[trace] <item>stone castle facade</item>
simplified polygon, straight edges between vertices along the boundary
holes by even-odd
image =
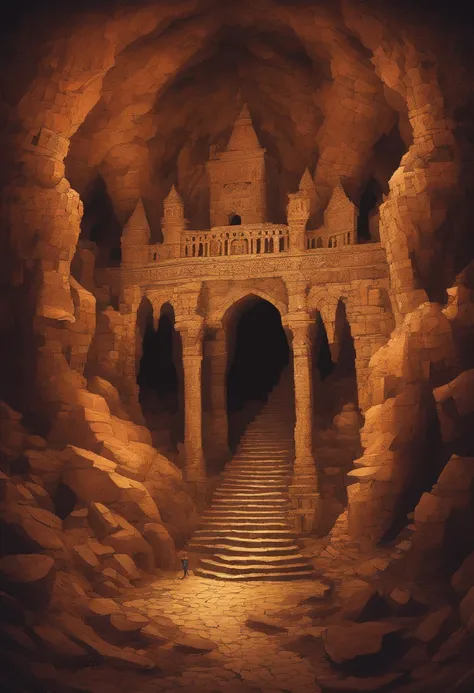
[[[289,195],[287,210],[287,225],[269,222],[271,203],[274,163],[259,142],[246,104],[236,119],[226,150],[218,154],[213,148],[206,166],[209,180],[211,229],[188,231],[183,202],[174,184],[163,203],[164,213],[162,224],[164,240],[163,244],[150,244],[151,233],[141,199],[125,227],[122,238],[122,263],[124,267],[137,267],[163,260],[190,257],[210,257],[234,255],[254,255],[331,248],[356,244],[358,208],[347,196],[340,184],[335,188],[325,213],[323,227],[312,230],[305,229],[316,199],[316,188],[307,168],[304,173],[297,192]]]
[[[388,267],[384,251],[379,243],[356,245],[357,208],[338,184],[324,213],[324,226],[309,231],[306,227],[316,200],[315,186],[308,169],[303,174],[298,191],[289,195],[286,225],[269,222],[269,186],[273,164],[257,139],[246,105],[236,120],[228,145],[223,152],[212,151],[207,167],[210,187],[210,230],[188,230],[183,202],[174,185],[165,200],[162,227],[164,243],[150,243],[151,231],[141,199],[122,232],[122,266],[97,273],[103,290],[117,297],[120,309],[120,325],[113,329],[113,338],[106,338],[100,362],[109,363],[125,400],[138,402],[137,375],[142,350],[137,315],[144,299],[151,304],[156,322],[165,303],[174,309],[175,329],[181,335],[185,425],[184,460],[185,478],[197,494],[206,484],[206,460],[228,458],[228,428],[226,404],[226,374],[229,363],[230,324],[246,299],[257,296],[273,304],[279,311],[291,350],[294,376],[295,426],[295,456],[291,489],[293,526],[303,533],[317,524],[318,472],[312,448],[313,403],[312,358],[316,319],[319,313],[325,327],[333,359],[337,361],[339,350],[338,306],[342,301],[353,338],[360,407],[364,412],[370,405],[367,385],[370,358],[387,340],[393,328]],[[203,399],[203,387],[211,395]],[[208,380],[202,386],[203,372]]]

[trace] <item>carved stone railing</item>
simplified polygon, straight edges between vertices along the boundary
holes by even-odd
[[[289,251],[289,231],[288,226],[268,223],[248,225],[214,227],[208,231],[186,231],[182,235],[181,257],[210,257],[244,255],[274,254]]]
[[[324,248],[335,248],[343,246],[352,245],[356,243],[353,232],[345,232],[337,233],[331,232],[322,227],[315,230],[306,231],[306,246],[307,250],[312,250]]]

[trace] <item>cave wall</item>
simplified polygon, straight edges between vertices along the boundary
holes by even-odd
[[[23,551],[62,560],[61,571],[84,575],[86,589],[110,594],[121,586],[116,576],[104,581],[101,562],[78,546],[108,537],[116,552],[133,556],[144,570],[174,561],[174,549],[191,533],[196,512],[177,467],[155,452],[136,406],[137,313],[142,296],[135,291],[114,299],[92,281],[70,276],[84,213],[98,176],[103,180],[118,223],[123,226],[141,196],[147,203],[154,239],[160,238],[161,200],[176,180],[181,188],[187,214],[197,227],[206,223],[207,195],[204,167],[209,145],[224,142],[238,106],[234,98],[239,86],[253,113],[260,140],[278,163],[278,200],[296,188],[305,166],[311,166],[318,195],[316,215],[322,215],[334,185],[342,178],[352,199],[358,201],[371,175],[387,190],[380,208],[380,238],[389,265],[389,287],[358,284],[362,297],[356,310],[346,306],[368,402],[362,437],[363,450],[348,490],[348,533],[354,539],[374,545],[419,502],[441,504],[431,487],[451,455],[473,455],[468,443],[472,410],[471,386],[473,305],[472,244],[469,192],[473,182],[472,73],[453,37],[378,3],[345,0],[333,8],[261,2],[229,10],[216,5],[204,13],[199,0],[78,12],[69,23],[58,17],[48,33],[30,44],[36,67],[4,83],[2,191],[1,395],[8,404],[2,406],[2,470],[5,503],[16,502],[21,473],[47,493],[41,522],[5,508],[7,535],[24,537]],[[85,540],[65,531],[54,519],[52,499],[64,484],[72,491]],[[396,127],[406,150],[395,170],[384,169],[376,145]],[[446,513],[434,517],[419,510],[415,515],[419,557],[433,550],[424,525],[434,522],[444,538]],[[332,345],[337,303],[344,293],[336,287],[329,303],[313,295],[315,309],[321,311]],[[371,306],[384,322],[382,339],[370,339]],[[432,437],[443,444],[433,468],[429,467]],[[37,525],[47,518],[51,532],[44,538]],[[215,61],[223,44],[230,46],[214,73]],[[31,493],[24,507],[42,507]]]

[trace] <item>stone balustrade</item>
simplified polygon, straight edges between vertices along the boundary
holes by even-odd
[[[324,248],[337,248],[343,246],[354,245],[356,241],[353,232],[350,231],[338,233],[331,232],[323,227],[317,229],[308,231],[306,233],[306,250],[312,250]]]
[[[182,233],[181,257],[209,257],[239,255],[254,255],[284,252],[289,250],[289,231],[288,226],[268,223],[260,224],[214,227],[208,231],[189,231]]]

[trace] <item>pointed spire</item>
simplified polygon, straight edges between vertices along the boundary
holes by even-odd
[[[305,190],[310,193],[315,190],[314,182],[309,170],[307,166],[300,181],[299,190]]]
[[[183,204],[182,199],[177,191],[177,190],[174,184],[173,184],[167,197],[166,197],[164,201],[165,203],[169,203],[176,204],[176,203]]]
[[[247,104],[245,103],[242,108],[241,111],[234,124],[233,131],[226,149],[228,151],[255,149],[259,149],[260,145],[257,136],[253,127],[252,121]]]
[[[346,193],[344,189],[340,180],[334,188],[330,200],[330,204],[345,202],[351,203],[351,202]]]
[[[142,198],[139,198],[135,208],[124,228],[123,238],[125,237],[132,240],[134,244],[147,244],[150,238],[151,232],[144,207]]]

